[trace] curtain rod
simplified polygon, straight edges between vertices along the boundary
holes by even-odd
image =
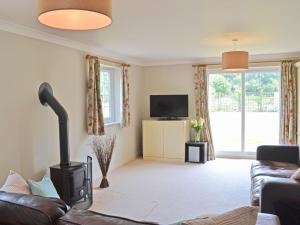
[[[101,61],[103,61],[119,65],[121,66],[130,67],[130,64],[126,64],[126,63],[114,60],[101,57],[97,56],[90,55],[86,55],[86,59],[91,58],[97,58]]]
[[[281,63],[282,61],[286,61],[291,60],[296,62],[300,60],[298,59],[283,59],[281,60],[270,60],[254,61],[249,61],[249,64],[270,63]],[[223,64],[217,63],[209,63],[207,64],[196,64],[192,65],[193,67],[206,66],[219,66]]]

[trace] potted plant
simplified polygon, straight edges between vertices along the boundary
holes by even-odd
[[[195,132],[195,142],[200,142],[200,140],[201,136],[200,138],[201,130],[203,129],[205,121],[203,118],[199,117],[198,119],[195,118],[191,119],[190,124],[191,122],[191,128],[193,128]]]

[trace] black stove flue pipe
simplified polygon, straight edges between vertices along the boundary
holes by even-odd
[[[68,139],[69,141],[68,122],[68,115],[65,109],[64,108],[57,100],[53,95],[53,91],[51,85],[45,82],[40,85],[39,92],[39,98],[42,105],[47,106],[49,105],[54,111],[57,115],[59,120],[59,129],[60,151],[60,166],[65,167],[69,166],[70,165],[69,152],[69,144]]]

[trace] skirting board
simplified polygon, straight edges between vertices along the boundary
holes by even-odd
[[[145,160],[160,161],[170,162],[183,163],[185,162],[185,159],[184,158],[178,159],[165,158],[153,157],[144,156],[143,159]]]

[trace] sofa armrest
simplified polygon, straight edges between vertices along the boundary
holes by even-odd
[[[67,211],[67,206],[62,200],[58,199],[45,198],[37,196],[11,193],[0,192],[0,224],[11,225],[17,224],[28,225],[50,225],[55,224],[56,220],[64,215]]]
[[[266,160],[273,161],[290,163],[299,164],[299,147],[296,145],[262,145],[257,148],[257,152],[256,159],[259,160]]]
[[[260,209],[261,213],[265,213],[274,214],[276,215],[276,205],[277,207],[280,203],[291,202],[299,202],[300,204],[300,183],[291,179],[282,179],[282,181],[279,177],[278,181],[273,181],[267,182],[262,185],[260,203]]]
[[[99,213],[87,210],[80,210],[72,209],[62,217],[58,219],[56,225],[158,225],[160,224],[149,222],[140,222],[136,221],[126,218],[115,216]]]

